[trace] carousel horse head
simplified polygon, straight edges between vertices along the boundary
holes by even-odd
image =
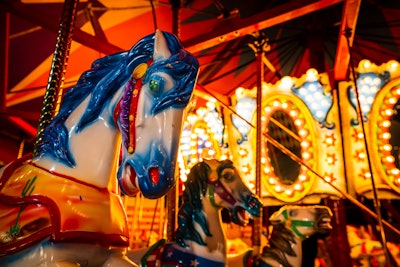
[[[256,262],[253,266],[281,266],[288,267],[301,266],[302,258],[302,249],[301,245],[302,241],[318,233],[327,234],[331,228],[332,211],[327,207],[318,205],[303,206],[291,205],[286,205],[271,215],[270,219],[273,229],[269,238],[269,244],[263,248],[261,260]]]
[[[48,156],[70,168],[81,168],[83,161],[87,162],[89,157],[96,158],[100,155],[88,155],[88,143],[99,148],[98,154],[107,153],[105,142],[114,143],[113,138],[95,143],[96,139],[104,135],[109,131],[118,131],[122,137],[121,161],[119,165],[118,176],[124,194],[132,195],[140,190],[145,197],[156,198],[164,195],[175,183],[174,172],[184,106],[188,104],[195,84],[198,72],[198,61],[189,53],[183,49],[178,39],[173,34],[157,31],[142,39],[128,51],[107,56],[94,62],[91,69],[82,74],[76,86],[65,93],[59,113],[44,131],[43,138],[39,141],[37,157],[40,158]],[[88,129],[98,127],[98,121],[102,121],[106,130],[99,128],[86,140],[78,142],[79,138],[74,138]],[[109,161],[118,159],[119,147],[117,154],[110,156]],[[98,159],[97,164],[110,164],[104,159]],[[96,166],[88,166],[89,170]]]
[[[202,237],[196,229],[195,224],[196,222],[207,235],[211,235],[207,221],[207,213],[203,199],[207,199],[210,207],[219,211],[225,207],[229,212],[232,222],[241,225],[245,225],[249,222],[249,218],[260,217],[262,205],[257,196],[253,194],[244,182],[233,164],[230,160],[219,161],[215,160],[204,160],[193,167],[188,175],[188,179],[185,184],[185,190],[183,194],[183,204],[178,214],[178,229],[176,232],[176,239],[179,244],[184,247],[186,246],[185,240],[191,240],[202,245],[206,245],[202,239]]]
[[[117,185],[117,176],[121,190],[126,194],[131,195],[141,191],[145,197],[156,198],[164,195],[175,183],[174,174],[183,112],[191,97],[198,73],[198,62],[191,54],[184,50],[176,37],[169,33],[158,31],[138,41],[130,50],[103,57],[92,64],[91,69],[83,73],[74,87],[68,90],[64,96],[58,113],[42,131],[32,158],[28,155],[11,163],[0,170],[0,266],[33,266],[46,265],[57,266],[133,266],[126,259],[121,251],[129,246],[129,234],[126,214]],[[112,265],[109,261],[120,262]],[[66,265],[57,265],[62,261]]]
[[[225,267],[227,259],[227,248],[221,216],[221,211],[224,207],[230,212],[232,222],[242,225],[248,224],[250,217],[260,217],[262,205],[259,200],[244,183],[241,177],[230,160],[219,161],[215,160],[204,160],[192,167],[184,188],[182,203],[178,213],[178,227],[175,233],[175,241],[166,243],[163,239],[153,245],[144,256],[140,258],[141,266],[204,266]]]

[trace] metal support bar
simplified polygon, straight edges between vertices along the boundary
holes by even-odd
[[[62,89],[72,40],[72,36],[75,25],[76,16],[79,0],[66,0],[64,5],[58,32],[57,41],[54,53],[47,86],[37,132],[35,145],[33,153],[33,157],[37,155],[37,145],[41,142],[43,131],[50,122],[53,117],[58,111],[58,104],[60,103],[62,94]]]

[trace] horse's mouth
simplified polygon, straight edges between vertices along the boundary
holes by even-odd
[[[322,232],[324,232],[328,231],[332,229],[331,220],[331,216],[328,214],[322,214],[319,219],[318,222],[318,229]]]
[[[232,221],[237,224],[241,226],[245,226],[248,224],[251,219],[254,219],[254,216],[249,212],[245,209],[243,207],[237,206],[232,211]]]

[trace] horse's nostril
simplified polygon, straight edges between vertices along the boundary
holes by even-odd
[[[159,180],[159,171],[157,167],[151,167],[149,170],[149,177],[150,177],[153,184],[158,184]]]

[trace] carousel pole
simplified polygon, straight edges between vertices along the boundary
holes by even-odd
[[[364,138],[364,145],[366,153],[366,157],[368,161],[368,166],[370,175],[371,183],[373,194],[373,200],[375,211],[377,218],[379,229],[380,237],[386,260],[386,266],[391,267],[391,260],[386,244],[387,244],[384,226],[382,221],[381,204],[379,199],[374,177],[373,173],[369,147],[368,145],[366,132],[364,124],[364,117],[362,112],[360,100],[358,87],[356,78],[357,78],[354,65],[352,52],[351,47],[350,38],[352,33],[352,29],[348,28],[344,31],[344,35],[346,38],[349,52],[350,62],[350,70],[354,83],[354,87],[356,103],[356,109],[358,118],[362,131]]]
[[[60,22],[58,33],[56,46],[54,52],[47,86],[40,118],[37,131],[36,140],[33,152],[33,156],[37,156],[37,145],[41,142],[44,129],[47,127],[53,117],[58,113],[59,107],[62,97],[62,91],[69,53],[72,41],[72,35],[74,27],[79,0],[65,0]]]
[[[177,188],[179,184],[178,180],[176,185],[170,189],[166,196],[167,206],[167,227],[166,231],[167,233],[167,240],[172,241],[174,240],[174,234],[176,226],[178,206],[178,201],[177,201],[179,197]],[[179,22],[180,18],[180,7],[181,5],[180,0],[170,0],[171,7],[172,11],[172,31],[179,39],[180,35],[180,26]],[[178,168],[176,163],[175,175],[178,176],[179,172]],[[179,176],[177,179],[179,180]]]
[[[257,78],[257,88],[256,111],[256,166],[255,189],[255,194],[260,197],[261,195],[261,187],[262,163],[261,159],[262,141],[262,127],[261,123],[262,111],[262,90],[264,71],[264,64],[263,62],[264,52],[267,46],[267,41],[258,31],[254,36],[255,38],[253,43],[248,45],[254,50],[256,58]],[[255,218],[253,222],[252,233],[252,240],[253,250],[254,254],[259,254],[261,246],[262,222],[262,213],[259,218]]]

